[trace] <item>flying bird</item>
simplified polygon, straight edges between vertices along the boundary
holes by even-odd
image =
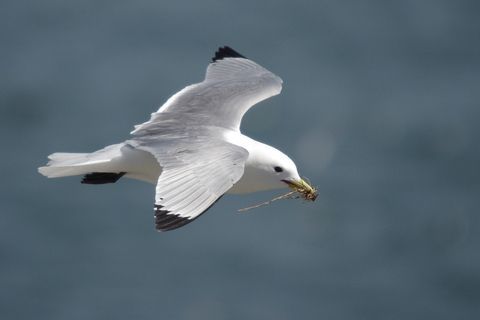
[[[131,139],[112,145],[91,153],[53,153],[48,157],[50,161],[37,171],[49,178],[83,175],[82,184],[100,184],[113,183],[123,177],[145,181],[156,185],[154,212],[156,230],[163,231],[175,229],[188,224],[205,212],[226,193],[247,193],[289,187],[301,193],[306,200],[315,200],[317,191],[299,176],[295,163],[285,154],[271,146],[254,140],[240,132],[241,121],[244,114],[255,104],[281,92],[282,80],[271,72],[227,46],[218,49],[207,68],[203,82],[190,85],[172,96],[155,112],[151,114],[150,120],[134,127]]]

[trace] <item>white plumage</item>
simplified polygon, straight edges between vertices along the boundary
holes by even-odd
[[[131,139],[119,144],[112,145],[92,153],[55,153],[49,156],[50,162],[44,167],[39,168],[40,173],[50,178],[77,175],[85,175],[83,183],[105,183],[114,182],[123,176],[156,184],[155,208],[156,228],[163,231],[177,228],[191,221],[204,212],[225,193],[241,193],[288,187],[286,182],[301,181],[294,162],[283,153],[272,147],[256,141],[240,133],[241,119],[251,106],[281,92],[282,79],[228,47],[218,49],[208,68],[203,82],[188,86],[174,95],[152,115],[149,121],[136,126]]]

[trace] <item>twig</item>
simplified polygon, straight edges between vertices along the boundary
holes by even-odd
[[[239,209],[236,211],[241,212],[248,211],[248,210],[268,205],[273,202],[278,200],[285,199],[297,198],[300,196],[291,196],[296,193],[296,191],[292,191],[287,193],[276,197],[268,201],[254,205],[249,207]]]

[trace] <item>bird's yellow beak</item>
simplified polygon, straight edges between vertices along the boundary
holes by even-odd
[[[300,193],[301,197],[307,200],[311,201],[315,201],[318,195],[317,190],[315,187],[313,187],[303,179],[299,179],[301,180],[281,180],[284,182],[293,190],[299,193]]]

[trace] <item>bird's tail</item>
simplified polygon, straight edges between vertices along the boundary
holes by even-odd
[[[103,149],[90,153],[54,153],[48,156],[49,161],[46,166],[38,168],[39,173],[49,178],[53,178],[80,175],[86,175],[92,173],[116,173],[120,174],[122,170],[118,165],[121,155],[121,149],[124,144],[120,144],[111,145]],[[85,183],[96,183],[94,182],[88,182],[94,178],[98,180],[99,176],[89,178]],[[107,183],[105,182],[95,182],[98,183]],[[117,179],[121,177],[121,174]]]

